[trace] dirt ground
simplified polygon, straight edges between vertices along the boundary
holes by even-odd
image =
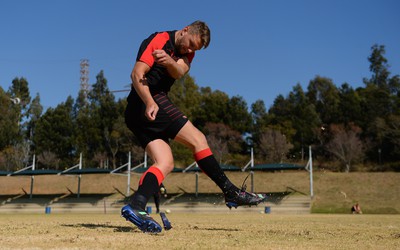
[[[0,249],[400,249],[400,215],[323,215],[319,214],[305,215],[278,215],[255,213],[247,214],[227,214],[167,214],[174,228],[169,231],[164,231],[157,235],[144,234],[122,218],[117,214],[64,214],[0,215]],[[160,217],[153,214],[154,218],[161,223]]]

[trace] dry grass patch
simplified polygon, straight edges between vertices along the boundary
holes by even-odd
[[[156,235],[144,234],[125,221],[118,215],[88,215],[56,214],[44,215],[0,215],[0,221],[1,249],[138,249],[400,249],[400,215],[305,215],[299,216],[291,215],[241,214],[227,214],[168,214],[173,226],[172,230]],[[159,216],[154,215],[159,222]]]

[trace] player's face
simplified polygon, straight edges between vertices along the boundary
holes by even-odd
[[[180,54],[185,54],[192,53],[197,50],[199,50],[202,48],[202,44],[201,40],[200,35],[196,34],[191,34],[187,31],[189,30],[184,30],[181,37],[177,40],[176,45],[177,48]]]

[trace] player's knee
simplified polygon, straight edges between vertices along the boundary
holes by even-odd
[[[172,161],[163,161],[158,164],[158,166],[162,171],[164,173],[170,173],[174,168],[174,162]]]
[[[172,172],[172,171],[174,168],[174,163],[170,163],[172,164],[168,164],[167,169],[168,173]]]
[[[190,147],[193,152],[196,152],[200,150],[208,147],[208,145],[206,137],[203,133],[199,132],[194,138],[191,142],[191,143]]]
[[[207,148],[208,146],[207,140],[205,135],[202,133],[201,132],[199,136],[198,136],[196,148]]]

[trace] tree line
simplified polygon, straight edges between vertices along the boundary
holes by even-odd
[[[249,149],[254,149],[256,163],[268,163],[291,162],[304,164],[308,156],[308,146],[312,145],[315,167],[338,171],[400,171],[400,77],[390,73],[384,45],[372,45],[369,59],[371,76],[362,79],[364,85],[355,89],[348,83],[343,83],[338,87],[329,77],[317,76],[311,80],[305,90],[300,84],[296,84],[286,96],[278,95],[268,110],[261,98],[249,106],[242,96],[229,97],[226,93],[206,87],[199,87],[192,76],[187,75],[175,83],[169,95],[172,101],[189,117],[191,121],[205,133],[216,157],[221,164],[244,166],[249,160]],[[14,171],[30,164],[31,157],[36,154],[38,168],[57,169],[65,169],[76,164],[82,152],[86,167],[115,168],[127,162],[128,151],[132,153],[134,163],[142,162],[144,153],[135,138],[126,126],[124,120],[124,113],[127,103],[125,98],[117,100],[108,87],[104,72],[100,71],[96,77],[96,81],[88,92],[80,91],[75,99],[70,96],[63,102],[44,111],[38,93],[33,99],[30,94],[28,80],[22,77],[13,79],[8,90],[0,89],[0,170]],[[191,152],[175,142],[171,142],[177,167],[184,167],[194,161]]]

